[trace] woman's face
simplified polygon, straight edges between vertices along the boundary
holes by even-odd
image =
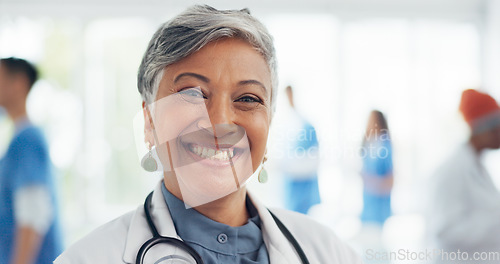
[[[259,166],[265,153],[271,115],[271,77],[269,68],[262,55],[249,44],[239,39],[229,38],[213,42],[182,60],[165,68],[164,74],[159,86],[156,102],[147,109],[151,114],[152,126],[146,123],[146,138],[155,138],[154,142],[165,170],[165,185],[173,194],[193,206],[220,198],[237,190]]]

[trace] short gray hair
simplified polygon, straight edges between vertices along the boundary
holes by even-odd
[[[274,111],[278,84],[276,58],[273,39],[263,24],[250,15],[249,9],[235,10],[218,10],[207,5],[195,5],[160,26],[153,36],[143,57],[138,74],[138,88],[144,101],[148,104],[154,102],[165,67],[177,62],[199,50],[211,42],[224,38],[237,38],[247,42],[251,45],[264,57],[270,70],[272,82],[271,92],[271,106]]]

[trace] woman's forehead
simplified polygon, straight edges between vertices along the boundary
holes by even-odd
[[[222,39],[208,44],[200,50],[185,58],[173,64],[166,67],[166,74],[168,75],[169,81],[173,83],[182,79],[198,79],[201,81],[215,82],[224,81],[238,82],[247,81],[255,81],[262,84],[269,91],[272,85],[270,70],[263,56],[248,43],[238,39]]]

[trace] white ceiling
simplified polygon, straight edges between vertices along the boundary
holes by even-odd
[[[305,13],[325,12],[351,16],[373,14],[415,16],[452,16],[467,17],[482,16],[485,11],[486,2],[495,0],[272,0],[208,0],[204,1],[186,0],[0,0],[0,15],[68,16],[72,17],[105,16],[163,16],[167,14],[177,13],[191,5],[205,3],[220,9],[249,7],[255,13]]]

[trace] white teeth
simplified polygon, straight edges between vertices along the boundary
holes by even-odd
[[[234,150],[232,149],[216,150],[215,149],[198,146],[193,146],[193,144],[190,148],[191,151],[201,157],[207,159],[222,161],[227,161],[234,156]]]
[[[215,155],[215,150],[213,149],[208,149],[207,156],[211,157]]]
[[[195,153],[199,155],[201,155],[203,150],[202,149],[201,147],[197,146],[196,149]]]
[[[191,150],[198,155],[201,155],[202,153],[202,148],[198,146],[195,147]]]

